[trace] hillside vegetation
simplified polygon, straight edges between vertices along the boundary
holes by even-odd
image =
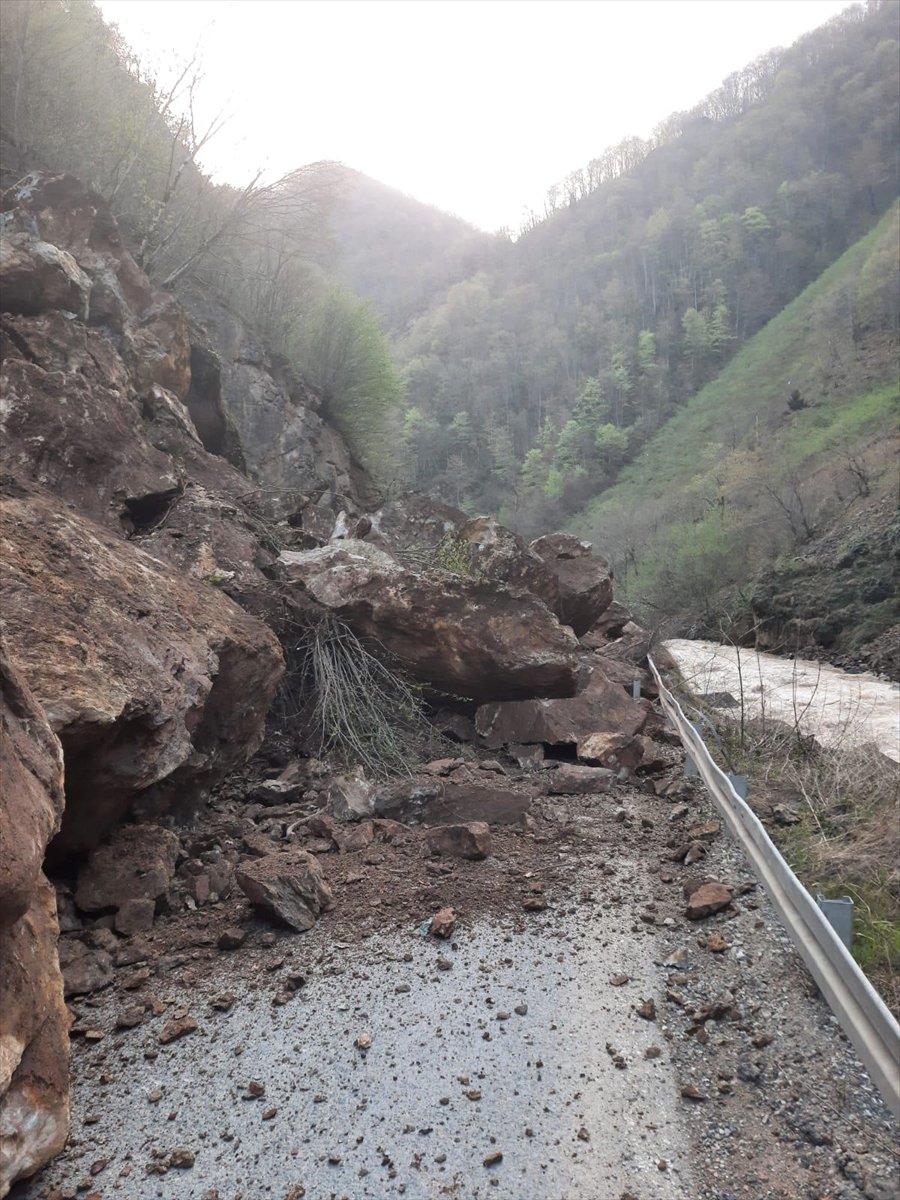
[[[786,50],[774,49],[731,77],[690,112],[673,114],[646,140],[632,138],[608,150],[549,191],[544,215],[535,214],[515,242],[498,237],[494,256],[438,296],[399,339],[398,354],[407,384],[407,408],[396,438],[405,451],[407,481],[440,490],[448,500],[479,510],[491,509],[529,535],[559,523],[609,486],[673,412],[710,381],[745,343],[877,222],[897,198],[898,130],[900,126],[900,33],[897,5],[876,1],[854,7]]]
[[[401,390],[378,322],[365,303],[347,291],[335,274],[327,219],[347,181],[344,169],[331,162],[300,165],[278,180],[266,180],[260,170],[240,187],[216,184],[201,168],[203,151],[221,132],[222,118],[200,125],[194,99],[203,77],[197,50],[166,68],[152,68],[129,46],[91,0],[3,0],[0,48],[0,176],[4,188],[34,169],[75,174],[108,203],[138,263],[156,285],[178,292],[189,308],[191,293],[212,296],[240,315],[302,377],[313,378],[322,393],[323,411],[350,440],[356,458],[378,476],[389,456],[379,432],[384,412],[395,404]]]
[[[900,243],[900,209],[896,204],[872,232],[861,239],[750,341],[723,370],[662,428],[613,486],[571,522],[573,529],[612,550],[621,582],[632,601],[652,616],[680,614],[694,632],[718,633],[725,613],[737,627],[761,620],[762,642],[854,648],[844,643],[868,606],[869,638],[900,618],[892,590],[891,519],[896,498],[898,406],[896,341],[900,325],[897,254]],[[791,593],[790,609],[801,607],[802,592],[813,602],[807,613],[778,613],[777,595]],[[861,532],[868,532],[873,562],[860,571],[865,544],[848,551]],[[776,574],[752,581],[771,566]]]

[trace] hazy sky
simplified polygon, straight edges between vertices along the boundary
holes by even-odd
[[[272,178],[304,162],[336,159],[490,230],[506,224],[517,230],[526,207],[540,208],[548,186],[628,134],[647,135],[669,113],[692,106],[727,75],[770,47],[787,44],[847,7],[846,0],[99,0],[102,9],[140,53],[166,71],[200,39],[205,70],[201,102],[210,114],[226,106],[232,118],[204,155],[204,165],[219,179],[240,184],[261,165]]]

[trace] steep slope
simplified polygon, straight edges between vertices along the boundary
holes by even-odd
[[[330,215],[330,225],[338,248],[337,273],[356,294],[371,301],[389,330],[401,333],[409,321],[457,280],[468,277],[493,258],[498,240],[457,217],[421,202],[350,168],[343,170],[340,191]]]
[[[896,207],[748,343],[718,376],[667,422],[616,484],[572,522],[573,529],[583,536],[604,536],[630,599],[660,617],[675,617],[690,632],[716,634],[727,611],[745,632],[753,624],[760,642],[786,649],[825,647],[833,653],[858,653],[900,618],[900,608],[891,599],[892,564],[898,540],[895,519],[898,396],[896,342],[900,321],[897,275],[900,208]],[[889,668],[890,655],[871,664]]]

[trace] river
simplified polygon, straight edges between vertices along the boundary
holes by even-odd
[[[709,693],[728,693],[739,703],[742,697],[748,716],[765,716],[794,725],[796,721],[804,733],[813,735],[824,745],[849,747],[874,743],[883,754],[900,762],[900,691],[896,685],[870,674],[851,674],[822,662],[784,658],[777,655],[699,640],[675,639],[665,643],[691,689],[700,696]]]

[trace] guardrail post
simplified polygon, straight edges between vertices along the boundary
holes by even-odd
[[[741,799],[746,800],[748,795],[748,780],[745,776],[729,773],[728,778],[734,789]]]
[[[836,899],[829,899],[817,892],[816,901],[826,919],[839,937],[849,952],[852,948],[853,934],[853,899],[848,896]]]

